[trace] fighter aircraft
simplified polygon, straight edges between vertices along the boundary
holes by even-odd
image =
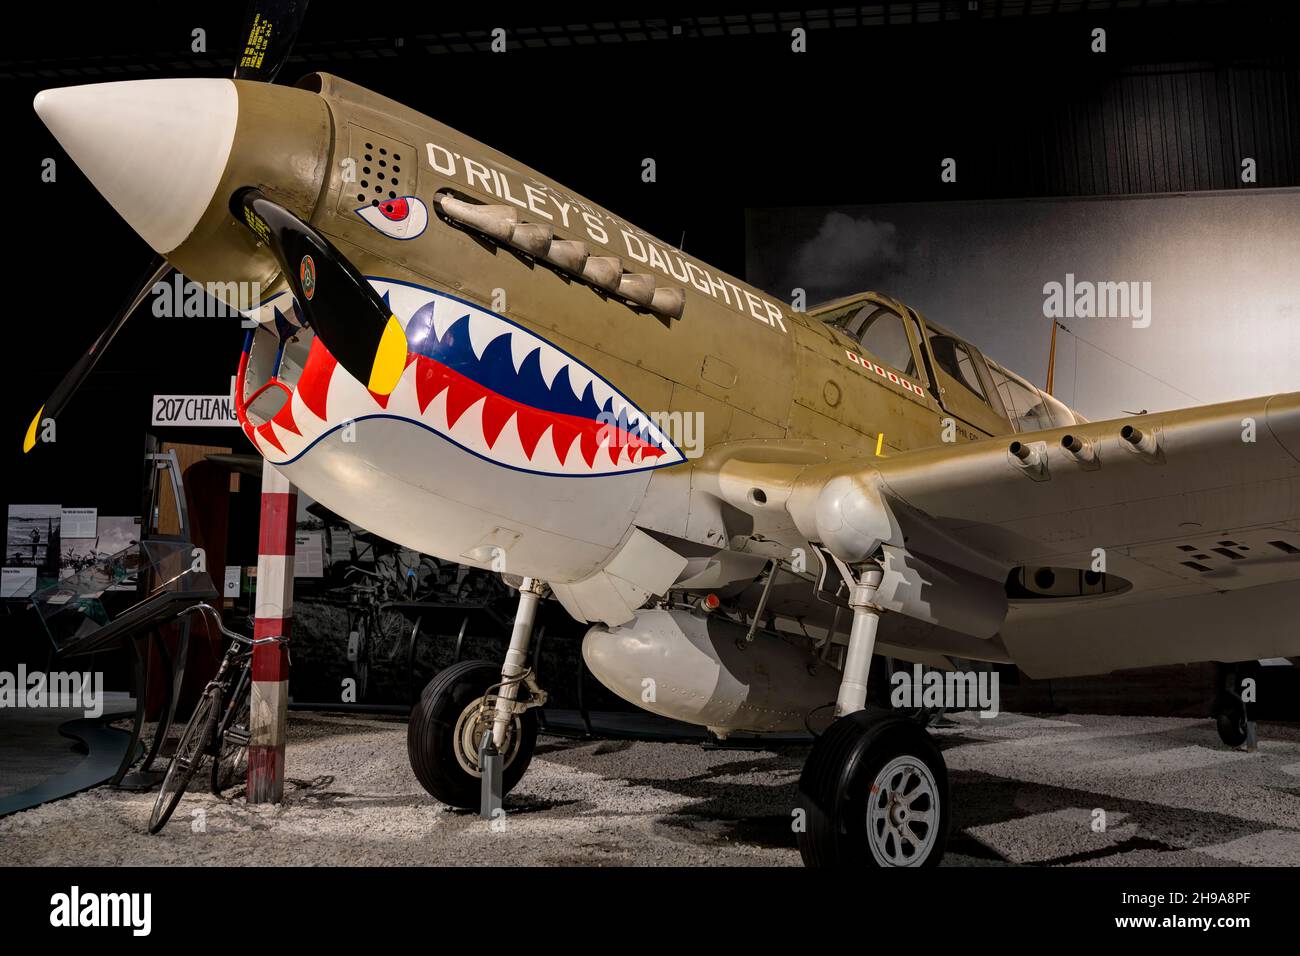
[[[553,599],[590,628],[582,647],[587,667],[610,689],[646,710],[730,734],[822,726],[799,781],[800,849],[807,864],[935,865],[943,855],[951,812],[944,758],[920,723],[864,708],[873,653],[948,668],[952,658],[1012,664],[1041,679],[1191,661],[1233,661],[1300,654],[1300,587],[1300,393],[1090,423],[918,311],[887,296],[867,293],[804,312],[661,241],[531,168],[400,104],[331,75],[310,75],[293,87],[271,84],[302,15],[292,2],[256,12],[236,79],[157,79],[49,89],[36,96],[35,110],[92,183],[161,257],[140,294],[171,266],[197,282],[262,284],[236,381],[241,426],[257,451],[323,506],[406,547],[509,576],[521,598],[505,662],[463,662],[436,675],[409,720],[413,770],[434,798],[456,807],[479,806],[481,743],[502,759],[506,789],[518,783],[531,758],[544,691],[525,663],[538,600]],[[129,305],[31,422],[26,448],[65,403],[130,310]],[[1221,729],[1234,738],[1241,714],[1230,711]]]

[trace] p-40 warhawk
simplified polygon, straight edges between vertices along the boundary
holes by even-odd
[[[611,690],[644,709],[726,734],[801,730],[824,717],[798,786],[807,825],[797,839],[807,864],[932,865],[943,856],[950,816],[946,764],[920,722],[865,709],[872,654],[951,669],[953,658],[1014,664],[1033,677],[1050,678],[1180,662],[1245,660],[1299,654],[1300,576],[1300,393],[1090,423],[911,307],[880,294],[855,295],[804,314],[656,239],[522,164],[401,105],[331,75],[310,75],[292,88],[271,84],[295,25],[265,21],[235,79],[144,80],[45,90],[34,108],[98,190],[161,257],[140,296],[171,267],[202,283],[259,284],[264,290],[237,369],[238,420],[258,452],[322,505],[390,540],[448,560],[509,573],[520,601],[505,662],[460,662],[435,676],[409,719],[410,762],[425,789],[451,807],[479,806],[481,743],[500,754],[507,790],[518,783],[531,759],[544,692],[526,662],[537,604],[549,596],[590,628],[581,647],[587,667]],[[131,309],[129,305],[33,420],[26,446],[63,405]],[[1225,708],[1219,727],[1227,740],[1244,734],[1240,709]],[[694,445],[681,437],[689,423],[703,426]]]

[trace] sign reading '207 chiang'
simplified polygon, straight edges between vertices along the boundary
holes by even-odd
[[[234,378],[230,394],[222,395],[156,395],[152,397],[150,426],[235,427],[239,424],[233,400]]]

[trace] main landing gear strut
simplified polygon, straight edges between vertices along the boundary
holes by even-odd
[[[836,704],[836,720],[816,741],[801,774],[798,800],[804,822],[797,841],[805,865],[936,866],[943,854],[950,824],[948,779],[944,760],[925,729],[905,717],[872,715],[865,709],[870,665],[882,610],[873,602],[883,575],[878,562],[864,565],[856,574],[844,567],[851,585],[849,602],[853,612],[849,643]]]
[[[547,585],[526,577],[519,588],[519,602],[506,659],[500,668],[488,661],[464,661],[442,670],[428,683],[410,717],[408,728],[408,756],[420,784],[438,801],[459,809],[477,809],[485,816],[494,816],[504,796],[514,788],[528,767],[536,743],[537,721],[534,710],[547,700],[526,662],[537,609]]]

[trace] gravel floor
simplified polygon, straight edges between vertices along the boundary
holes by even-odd
[[[203,793],[188,794],[162,835],[151,837],[144,830],[154,796],[99,789],[0,820],[0,858],[7,864],[106,865],[278,864],[797,865],[790,815],[805,751],[710,750],[694,745],[575,741],[543,736],[528,774],[507,801],[508,816],[496,825],[436,805],[419,787],[407,765],[404,720],[294,712],[291,719],[286,800],[279,806],[248,807],[241,795],[222,800]],[[1005,713],[992,721],[964,715],[937,735],[952,775],[955,816],[947,865],[1300,865],[1300,727],[1261,724],[1258,753],[1232,752],[1220,744],[1211,721],[1186,719],[1076,716],[1044,718]]]

